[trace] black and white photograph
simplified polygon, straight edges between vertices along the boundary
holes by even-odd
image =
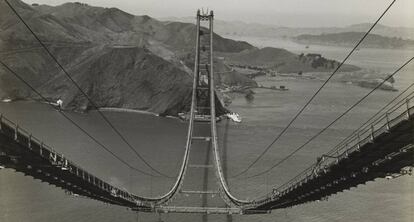
[[[414,0],[164,0],[0,0],[0,222],[350,222],[414,222]]]

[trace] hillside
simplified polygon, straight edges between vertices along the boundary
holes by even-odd
[[[118,107],[145,110],[157,113],[176,113],[185,108],[190,101],[190,95],[192,82],[192,78],[183,71],[147,50],[139,47],[132,48],[105,48],[99,51],[99,55],[93,55],[86,61],[78,64],[70,70],[76,81],[81,83],[81,86],[96,103],[100,107]],[[71,109],[81,108],[81,110],[88,109],[90,105],[86,99],[73,87],[68,87],[70,83],[65,76],[60,76],[50,80],[41,86],[40,90],[50,97],[61,97],[65,101],[72,101],[65,106]]]
[[[58,6],[36,5],[30,6],[21,1],[13,1],[14,6],[34,31],[70,74],[99,107],[131,108],[165,114],[175,115],[188,107],[190,92],[189,88],[193,73],[195,36],[196,28],[194,24],[177,22],[159,21],[148,16],[135,16],[114,8],[95,7],[80,3],[67,3]],[[0,1],[0,58],[20,74],[32,85],[53,100],[63,98],[65,109],[84,111],[92,107],[45,52],[31,34],[4,3]],[[337,61],[327,59],[319,55],[297,55],[283,49],[269,48],[259,49],[246,42],[230,40],[214,33],[214,65],[216,85],[222,89],[234,87],[241,88],[258,86],[255,81],[233,69],[233,65],[248,66],[260,66],[272,71],[291,73],[316,72],[329,72],[339,65]],[[0,98],[21,99],[37,99],[35,94],[22,85],[19,81],[0,67]],[[358,70],[355,66],[345,65],[340,71]]]
[[[194,51],[195,41],[194,33],[196,33],[196,25],[189,23],[169,22],[165,22],[165,27],[171,35],[165,36],[156,36],[156,39],[170,46],[177,51]],[[231,39],[224,38],[219,35],[214,33],[213,37],[214,47],[214,51],[219,52],[240,52],[247,49],[253,49],[254,47],[247,42],[231,40]]]
[[[191,24],[181,23],[160,22],[148,16],[135,16],[114,8],[95,7],[79,3],[68,3],[54,7],[43,5],[30,6],[21,1],[13,1],[12,4],[62,64],[99,107],[113,107],[130,108],[174,115],[186,107],[190,93],[189,84],[192,80],[192,71],[181,62],[182,56],[193,51],[195,26]],[[67,79],[24,26],[18,20],[3,1],[0,4],[0,58],[34,86],[51,99],[64,98],[64,108],[74,110],[86,110],[92,107]],[[0,98],[20,99],[35,98],[36,96],[2,68],[0,68]],[[235,41],[214,35],[216,51],[235,52],[255,48],[248,43]]]
[[[333,45],[338,46],[354,46],[356,42],[360,40],[365,33],[361,32],[344,32],[340,33],[336,33],[316,35],[310,35],[308,34],[304,35],[300,35],[294,38],[293,39],[297,42],[303,44]],[[379,35],[375,34],[369,34],[361,45],[362,48],[388,48],[393,49],[410,48],[414,48],[414,40],[408,40],[400,38],[392,38]]]
[[[69,43],[97,43],[102,44],[143,46],[152,44],[149,42],[155,42],[163,44],[170,49],[176,49],[185,50],[194,46],[194,39],[195,25],[187,23],[167,22],[162,22],[145,15],[141,16],[132,15],[115,8],[109,8],[95,7],[79,3],[67,3],[55,7],[43,5],[37,6],[30,6],[20,1],[15,1],[15,6],[40,38],[44,41]],[[2,30],[1,39],[9,43],[17,43],[15,44],[6,44],[6,46],[14,46],[28,44],[36,44],[35,39],[30,35],[23,25],[14,24],[18,21],[15,16],[5,4],[1,3],[0,27]],[[218,35],[214,35],[215,51],[229,51],[234,52],[254,48],[250,44],[223,38]]]

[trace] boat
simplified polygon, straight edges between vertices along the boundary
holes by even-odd
[[[240,123],[242,120],[241,116],[237,113],[233,112],[229,113],[226,114],[227,117],[235,122]]]
[[[57,109],[61,110],[63,105],[63,101],[60,99],[59,99],[55,102],[51,102],[47,101],[41,103],[43,103],[53,106]]]
[[[2,102],[8,103],[12,101],[12,99],[8,98],[4,98],[6,99],[2,99]]]

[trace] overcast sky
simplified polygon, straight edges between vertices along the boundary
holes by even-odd
[[[283,26],[308,27],[327,26],[344,26],[357,23],[371,22],[375,21],[386,7],[390,4],[391,0],[79,0],[91,5],[107,7],[117,7],[132,14],[141,15],[145,14],[155,18],[175,16],[174,17],[194,16],[196,9],[200,7],[213,9],[217,19],[232,21],[242,21],[252,23],[259,23]],[[386,16],[380,23],[393,26],[405,26],[414,27],[414,0],[397,0],[397,1]],[[23,0],[28,3],[36,3],[52,5],[56,5],[68,2],[67,0]]]

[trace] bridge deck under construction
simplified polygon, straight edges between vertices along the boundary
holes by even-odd
[[[172,213],[195,213],[238,214],[263,213],[273,209],[284,208],[312,201],[322,200],[328,196],[373,180],[377,178],[383,178],[410,172],[400,171],[405,167],[414,165],[414,116],[410,113],[414,113],[414,107],[411,107],[384,125],[360,140],[354,148],[343,152],[338,158],[310,170],[282,188],[273,192],[260,200],[254,201],[243,208],[213,208],[160,206],[155,208],[142,204],[136,196],[111,185],[89,173],[51,148],[2,115],[0,121],[0,163],[2,167],[11,168],[26,175],[63,189],[72,193],[108,203],[127,207],[138,211]]]
[[[63,189],[75,195],[80,195],[108,203],[128,207],[139,207],[143,210],[147,210],[146,206],[141,206],[136,200],[133,195],[113,186],[89,173],[51,148],[5,117],[0,114],[0,164],[2,167],[11,168],[26,175]]]
[[[367,130],[362,132],[361,134],[365,132],[365,136],[359,135],[354,145],[346,149],[341,153],[335,157],[326,158],[325,162],[317,164],[310,168],[301,175],[278,189],[274,189],[273,192],[255,203],[254,209],[273,209],[284,208],[308,202],[326,199],[329,196],[376,179],[377,178],[390,178],[406,174],[412,174],[412,167],[414,164],[414,114],[414,107],[409,107],[409,99],[401,106],[404,111],[398,113],[396,117],[392,119],[388,118],[388,112],[384,117],[385,121],[375,130],[373,125]]]
[[[257,214],[268,213],[274,209],[285,208],[312,201],[323,200],[329,196],[342,191],[379,178],[391,178],[406,174],[411,174],[414,163],[414,116],[413,97],[407,99],[398,103],[368,127],[358,130],[350,140],[338,148],[336,152],[323,155],[316,163],[292,180],[277,188],[267,195],[250,201],[238,199],[232,195],[225,178],[218,142],[218,138],[216,126],[216,100],[214,74],[213,39],[213,12],[200,14],[198,10],[197,17],[197,30],[195,64],[194,70],[192,98],[186,145],[180,170],[173,185],[167,193],[157,197],[144,197],[135,195],[100,179],[58,153],[18,125],[0,114],[0,168],[10,168],[29,176],[60,188],[71,193],[111,204],[122,206],[141,212],[175,213],[226,214]],[[215,173],[216,185],[213,190],[208,187],[183,189],[183,183],[188,168],[205,171],[207,176],[210,170]],[[191,196],[220,196],[221,206],[177,206],[171,203],[176,196],[181,194]],[[189,162],[191,145],[196,142],[208,144],[213,157],[211,162]],[[207,133],[201,134],[195,130],[200,121],[209,127]],[[209,28],[203,28],[199,25],[201,21],[209,21]]]

